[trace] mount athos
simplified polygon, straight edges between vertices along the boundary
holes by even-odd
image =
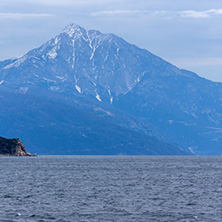
[[[31,153],[46,154],[97,154],[159,155],[216,155],[221,154],[222,140],[222,83],[217,83],[200,77],[196,74],[186,70],[182,70],[147,51],[129,43],[114,34],[106,34],[93,30],[87,31],[83,28],[75,24],[70,24],[59,34],[38,48],[32,50],[20,58],[7,60],[0,62],[0,107],[1,111],[0,128],[0,135],[6,137],[19,137]]]

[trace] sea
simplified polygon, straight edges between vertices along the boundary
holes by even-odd
[[[0,157],[0,222],[48,222],[52,221],[59,222],[172,222],[176,221],[183,222],[222,222],[222,157],[169,156],[39,156],[37,157]]]

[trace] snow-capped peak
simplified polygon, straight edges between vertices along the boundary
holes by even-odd
[[[63,33],[65,33],[69,35],[69,37],[72,37],[77,34],[80,35],[82,35],[82,33],[86,33],[86,30],[80,26],[74,23],[72,23],[67,26],[66,27],[63,31]]]

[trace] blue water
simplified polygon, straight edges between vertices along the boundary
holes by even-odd
[[[60,222],[77,221],[91,221],[95,222],[114,221],[134,222],[161,221],[171,222],[176,221],[198,221],[205,222],[222,221],[222,157],[216,157],[127,157],[123,156],[113,157],[95,157],[47,156],[41,156],[37,157],[0,157],[0,222],[31,222],[37,221],[41,222],[56,221]]]

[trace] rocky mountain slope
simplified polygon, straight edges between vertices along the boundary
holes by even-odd
[[[199,154],[220,154],[222,142],[222,84],[209,81],[200,77],[194,73],[180,69],[147,51],[129,43],[112,34],[104,34],[93,30],[87,31],[83,28],[75,24],[70,24],[58,35],[38,48],[32,50],[19,59],[13,59],[0,62],[0,91],[4,93],[8,92],[16,94],[23,94],[40,98],[49,103],[56,103],[56,112],[61,107],[71,107],[86,113],[86,115],[96,119],[96,122],[102,121],[96,128],[101,128],[105,122],[116,127],[115,132],[124,130],[133,134],[122,133],[123,138],[133,137],[137,133],[148,138],[152,137],[167,144],[177,147],[175,153],[183,147],[184,151]],[[29,100],[23,108],[25,113],[30,114]],[[67,123],[67,129],[76,122],[71,119]],[[83,122],[77,127],[88,127],[87,122]],[[135,144],[132,149],[136,152],[141,146]],[[60,110],[59,117],[66,115],[64,111]],[[119,136],[116,141],[122,144]],[[0,132],[3,131],[4,126],[0,126]],[[90,129],[97,135],[95,128]],[[12,133],[9,126],[8,134]],[[74,141],[77,135],[72,135]],[[45,124],[51,125],[46,120]],[[69,134],[63,134],[64,138]],[[105,148],[102,144],[100,149]],[[11,117],[6,115],[6,119]],[[140,139],[136,139],[139,144]],[[138,153],[143,154],[143,150]]]

